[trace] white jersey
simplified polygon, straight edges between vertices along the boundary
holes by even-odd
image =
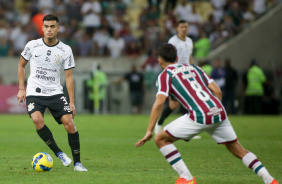
[[[177,51],[178,61],[179,64],[189,64],[190,57],[192,54],[193,48],[193,44],[192,40],[188,37],[186,37],[185,41],[179,39],[177,35],[176,35],[172,37],[171,37],[168,42],[169,43],[175,46]]]
[[[44,42],[43,37],[39,39],[30,41],[26,44],[25,48],[21,54],[21,55],[25,60],[30,62],[30,75],[28,79],[27,85],[26,96],[52,96],[58,94],[63,94],[63,88],[60,83],[60,74],[62,69],[66,70],[74,68],[75,64],[73,54],[71,48],[65,44],[60,41],[55,45],[49,46]]]

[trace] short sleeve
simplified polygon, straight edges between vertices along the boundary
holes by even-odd
[[[155,95],[162,94],[168,97],[170,92],[171,84],[170,86],[171,81],[169,76],[167,72],[166,73],[166,69],[165,71],[161,73],[158,77],[156,85],[157,85],[157,94]]]
[[[68,54],[65,60],[64,65],[64,70],[68,70],[74,68],[75,68],[75,63],[73,54],[71,48],[68,49]]]
[[[201,68],[196,66],[198,70],[200,70],[201,73],[203,77],[206,84],[207,85],[208,85],[212,82],[215,81]]]
[[[22,57],[27,61],[29,61],[32,55],[31,53],[32,49],[31,51],[32,46],[31,41],[27,43],[24,49],[21,54]]]

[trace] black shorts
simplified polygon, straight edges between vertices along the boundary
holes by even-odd
[[[27,110],[29,115],[31,116],[32,113],[36,111],[40,111],[44,117],[45,108],[49,108],[50,111],[52,115],[57,122],[58,124],[62,124],[61,119],[62,116],[68,114],[72,114],[72,112],[70,109],[69,102],[68,104],[66,97],[63,95],[65,94],[57,94],[59,95],[49,96],[27,96],[26,101]]]

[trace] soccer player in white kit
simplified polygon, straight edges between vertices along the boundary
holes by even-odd
[[[174,45],[177,51],[177,58],[178,58],[177,62],[181,64],[190,64],[190,65],[194,64],[192,55],[193,47],[193,43],[191,39],[187,36],[189,29],[188,23],[184,20],[180,20],[177,25],[177,30],[178,34],[173,36],[169,39],[168,43]],[[179,106],[179,102],[173,97],[169,97],[169,105],[166,106],[163,111],[158,122],[155,127],[155,134],[156,134],[161,130],[165,119]],[[200,138],[200,136],[196,136],[195,138]]]
[[[152,138],[154,127],[160,115],[165,102],[169,95],[175,96],[189,112],[165,126],[154,138],[154,140],[160,151],[173,168],[179,175],[176,184],[196,184],[196,180],[192,175],[182,159],[180,154],[173,143],[180,139],[188,141],[194,136],[205,131],[219,144],[224,144],[229,151],[235,156],[241,159],[244,164],[251,169],[262,178],[265,184],[279,184],[270,174],[254,154],[244,149],[239,143],[235,132],[231,124],[228,119],[225,109],[221,102],[222,96],[221,90],[209,76],[200,68],[194,65],[180,64],[176,63],[176,50],[174,46],[170,44],[162,44],[158,50],[158,59],[160,66],[164,69],[157,79],[158,89],[156,99],[152,108],[149,124],[145,136],[134,145],[139,148]]]
[[[21,56],[18,66],[19,91],[17,96],[19,103],[26,101],[28,113],[33,121],[37,132],[40,137],[62,162],[64,166],[69,166],[72,161],[57,145],[49,128],[44,123],[43,117],[46,108],[49,108],[52,115],[58,124],[63,124],[68,134],[68,141],[72,152],[74,163],[74,171],[88,171],[82,165],[80,161],[80,147],[79,134],[73,121],[75,114],[73,77],[72,70],[75,66],[73,54],[71,48],[57,39],[57,35],[60,29],[59,20],[55,15],[50,14],[43,17],[43,27],[44,37],[36,40],[32,40],[28,42]],[[63,88],[60,83],[60,73],[62,69],[64,69],[66,82],[69,98],[69,103],[63,93]],[[27,88],[25,92],[24,82],[25,78],[25,67],[28,62],[30,63],[30,73],[27,84]]]

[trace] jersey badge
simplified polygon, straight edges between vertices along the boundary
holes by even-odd
[[[50,56],[51,55],[51,51],[49,49],[47,52],[47,56]]]
[[[58,55],[55,55],[54,61],[58,66],[61,62],[62,56]]]

